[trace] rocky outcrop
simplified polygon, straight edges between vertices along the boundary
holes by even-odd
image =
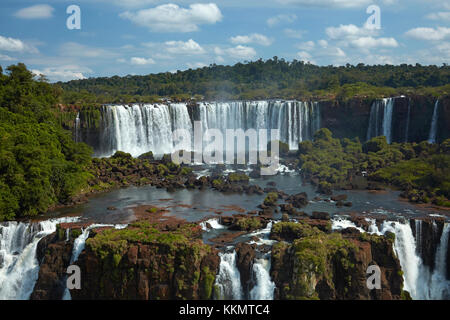
[[[325,299],[350,300],[381,299],[385,300],[408,298],[408,293],[402,290],[403,282],[400,264],[393,250],[393,238],[359,233],[357,229],[347,229],[340,233],[325,233],[302,222],[296,228],[290,223],[279,222],[274,228],[295,230],[297,234],[291,233],[288,238],[285,233],[281,240],[289,240],[293,238],[292,242],[280,242],[274,245],[272,252],[272,263],[271,276],[276,285],[276,299]],[[369,290],[366,285],[367,269],[370,265],[376,265],[380,267],[381,273],[381,289]]]
[[[37,259],[40,266],[38,279],[36,283],[33,291],[30,297],[31,300],[57,300],[62,299],[64,291],[66,287],[65,281],[66,277],[66,271],[71,259],[74,241],[81,231],[78,229],[69,230],[69,236],[66,240],[66,230],[59,225],[56,232],[44,238],[38,243],[37,252]]]
[[[237,256],[236,264],[238,269],[240,273],[241,284],[244,292],[247,293],[251,291],[253,285],[252,280],[252,276],[253,262],[256,256],[255,245],[251,245],[246,243],[239,243],[235,248]]]
[[[197,225],[181,223],[178,228],[170,231],[159,229],[153,225],[145,222],[140,222],[122,230],[102,230],[86,241],[86,249],[80,256],[76,264],[80,266],[82,277],[81,290],[71,290],[72,299],[136,299],[140,300],[187,299],[208,299],[212,297],[214,281],[218,270],[219,258],[216,249],[202,243],[200,237],[201,231]]]

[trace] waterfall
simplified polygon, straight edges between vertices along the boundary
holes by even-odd
[[[416,242],[409,223],[391,222],[384,221],[382,228],[382,233],[389,231],[396,235],[394,244],[394,248],[401,265],[403,271],[404,283],[404,289],[408,291],[413,299],[418,299],[418,291],[419,267],[422,263],[421,259],[416,252]]]
[[[435,269],[433,273],[431,281],[432,283],[430,290],[430,298],[435,300],[450,299],[450,282],[447,278],[447,257],[449,238],[450,228],[450,224],[446,223],[443,230],[438,248],[436,253],[435,262]]]
[[[392,127],[393,111],[395,103],[395,98],[385,98],[381,100],[377,100],[372,104],[370,113],[369,124],[367,134],[367,140],[370,140],[371,138],[383,135],[385,136],[388,143],[392,143]]]
[[[238,101],[237,102],[215,103],[200,103],[200,119],[204,128],[215,129],[219,129],[224,135],[227,129],[241,129],[245,130],[250,129],[280,129],[280,140],[288,144],[290,149],[294,150],[298,149],[298,143],[305,140],[311,140],[315,132],[320,129],[320,110],[318,102],[280,101],[254,101],[250,102]]]
[[[270,253],[264,257],[259,259],[255,259],[253,266],[253,276],[255,284],[253,288],[250,292],[250,298],[253,300],[273,300],[274,296],[275,284],[271,279],[270,274],[270,270],[271,266],[270,261]]]
[[[36,256],[36,251],[39,241],[46,236],[56,231],[56,224],[66,222],[73,222],[78,220],[78,218],[64,218],[38,222],[34,223],[12,222],[0,223],[0,300],[20,300],[29,299],[39,274],[39,265]]]
[[[405,131],[405,137],[404,142],[406,143],[408,142],[409,134],[410,119],[411,115],[410,116],[411,110],[411,101],[412,100],[408,99],[408,106],[407,119]]]
[[[297,150],[299,142],[312,139],[315,132],[320,129],[320,110],[318,102],[280,101],[237,101],[233,102],[203,102],[195,106],[188,106],[184,103],[163,104],[125,105],[106,105],[101,108],[101,127],[99,150],[95,150],[96,156],[110,156],[119,150],[130,153],[135,156],[151,151],[155,154],[160,155],[173,152],[176,144],[172,137],[172,131],[179,129],[186,129],[190,134],[192,142],[193,130],[193,120],[201,121],[204,133],[209,129],[219,129],[225,137],[226,130],[246,129],[280,129],[280,140],[288,144],[290,149]],[[193,108],[195,116],[190,116],[189,108]],[[189,140],[185,148],[192,150]]]
[[[78,111],[75,121],[75,142],[79,142],[81,141],[80,136],[80,114]]]
[[[170,109],[168,105],[158,104],[132,105],[131,106],[117,105],[104,106],[102,110],[102,125],[103,131],[100,139],[102,149],[100,153],[105,156],[109,156],[120,150],[121,151],[128,152],[135,156],[151,151],[157,154],[163,154],[172,152],[173,143],[172,136],[172,131],[178,129],[190,129],[192,125],[189,118],[186,105],[174,105]]]
[[[438,122],[438,108],[439,100],[436,100],[433,113],[432,118],[429,136],[428,142],[431,143],[436,143],[437,132]]]
[[[236,265],[236,252],[234,251],[229,253],[219,253],[220,261],[219,272],[216,278],[215,284],[218,289],[216,299],[223,300],[238,300],[242,299],[243,295],[243,291],[241,286],[240,273]]]

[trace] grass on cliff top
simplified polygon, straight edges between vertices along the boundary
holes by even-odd
[[[177,229],[173,231],[162,231],[156,228],[156,224],[152,224],[147,221],[142,221],[131,224],[128,228],[118,230],[116,229],[106,229],[99,233],[94,237],[87,240],[86,243],[93,251],[98,253],[102,258],[109,253],[118,254],[123,254],[125,251],[129,243],[141,243],[145,244],[152,243],[164,244],[172,247],[178,245],[186,244],[198,237],[200,233],[198,224],[186,224],[182,225]]]

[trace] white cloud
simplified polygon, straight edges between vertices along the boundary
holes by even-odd
[[[7,55],[0,54],[0,61],[13,61],[18,60],[14,58]]]
[[[112,3],[118,6],[122,7],[133,8],[142,7],[146,6],[150,4],[154,4],[158,2],[158,0],[100,0],[101,2],[105,2]]]
[[[297,20],[297,16],[294,14],[280,14],[270,18],[266,21],[268,26],[271,27],[272,27],[281,23],[291,23]]]
[[[358,7],[362,7],[370,4],[374,1],[370,0],[276,0],[279,2],[285,4],[290,4],[304,6],[327,7],[347,8]]]
[[[310,62],[309,63],[315,64],[315,62],[312,58],[311,54],[305,51],[301,51],[297,53],[297,57],[301,60],[300,61]]]
[[[208,64],[201,62],[196,62],[194,63],[187,63],[188,68],[193,69],[201,68],[209,66],[208,65]]]
[[[150,58],[133,57],[130,59],[130,63],[134,65],[142,65],[155,64],[155,61],[151,58]]]
[[[305,30],[296,30],[288,28],[285,28],[283,32],[287,37],[297,39],[301,39],[306,32]]]
[[[431,13],[427,15],[426,16],[427,19],[433,20],[437,20],[450,21],[450,11],[445,11],[447,12],[439,12]]]
[[[437,27],[436,29],[432,28],[421,27],[419,28],[412,29],[404,33],[409,37],[421,40],[437,41],[444,40],[450,38],[450,28],[444,27]]]
[[[351,45],[355,47],[363,49],[367,49],[377,47],[387,47],[394,48],[398,47],[398,42],[393,38],[380,38],[366,37],[362,37],[351,41]]]
[[[19,18],[26,19],[44,19],[51,18],[53,15],[54,8],[49,5],[45,4],[40,4],[18,10],[14,15],[15,16]]]
[[[303,42],[296,45],[297,48],[303,51],[309,51],[314,49],[315,47],[315,43],[312,41],[306,41],[308,42]]]
[[[85,73],[91,73],[92,70],[76,66],[61,66],[57,67],[50,67],[39,70],[35,69],[31,71],[36,75],[45,75],[51,82],[62,81],[67,81],[79,79],[86,79]]]
[[[334,40],[347,39],[356,38],[366,36],[376,35],[378,30],[363,27],[359,27],[350,23],[349,25],[341,25],[338,27],[330,27],[326,28],[325,32],[330,38]]]
[[[196,42],[191,39],[185,42],[181,41],[169,41],[165,42],[167,52],[174,54],[196,55],[205,53],[205,50]]]
[[[140,10],[136,12],[127,11],[121,14],[120,17],[131,20],[135,24],[146,27],[155,32],[190,32],[199,30],[199,25],[204,24],[214,24],[218,22],[222,19],[222,13],[216,4],[212,3],[206,4],[197,3],[189,5],[189,8],[182,8],[175,4],[167,4],[158,6],[154,8]]]
[[[237,59],[241,59],[248,60],[254,58],[256,55],[256,51],[251,47],[244,46],[240,45],[237,46],[232,48],[229,48],[224,51],[231,57]]]
[[[230,38],[230,42],[236,45],[239,44],[252,44],[250,43],[258,44],[264,46],[269,46],[273,43],[273,39],[271,39],[261,34],[253,33],[255,34],[245,35],[240,35],[233,37]]]
[[[15,52],[20,52],[37,53],[38,51],[34,46],[27,44],[21,40],[9,37],[4,37],[0,35],[0,50]]]
[[[114,52],[101,48],[92,47],[81,44],[74,42],[68,42],[61,45],[60,50],[60,54],[67,57],[90,58],[104,58],[116,56],[118,55]]]

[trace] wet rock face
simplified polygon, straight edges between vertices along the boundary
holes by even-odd
[[[304,192],[301,193],[289,196],[286,200],[286,201],[296,208],[301,208],[307,205],[308,203],[308,198],[306,193]]]
[[[423,262],[426,266],[430,267],[431,271],[434,270],[435,266],[436,251],[440,243],[440,239],[443,231],[444,223],[444,219],[435,219],[425,218],[420,220],[412,219],[411,218],[410,223],[416,242],[418,253],[421,257]]]
[[[66,271],[71,259],[74,240],[78,234],[78,230],[72,230],[70,233],[68,242],[65,238],[65,230],[58,227],[57,232],[47,236],[40,241],[37,248],[37,259],[40,265],[39,275],[30,299],[33,300],[61,300],[65,289]]]
[[[212,297],[214,281],[218,270],[219,258],[215,249],[190,244],[173,246],[160,243],[150,244],[135,243],[126,245],[121,254],[106,251],[104,256],[93,251],[88,245],[76,264],[80,266],[83,277],[81,290],[71,290],[72,299],[135,299],[139,300],[188,299],[208,299]]]
[[[239,243],[235,248],[237,256],[236,264],[238,269],[240,273],[240,276],[242,287],[246,293],[250,292],[253,287],[252,278],[253,266],[253,262],[256,256],[255,245],[250,245],[246,243]]]
[[[358,136],[361,141],[365,141],[367,137],[367,131],[373,99],[368,99],[354,98],[347,101],[328,101],[320,102],[321,118],[322,126],[331,130],[334,136],[340,138],[352,138]],[[392,126],[393,130],[392,135],[393,141],[402,142],[407,138],[409,142],[413,141],[418,142],[427,140],[429,134],[434,105],[437,100],[431,96],[415,96],[397,97],[395,100],[395,104],[393,112]],[[440,115],[438,121],[438,140],[442,141],[450,137],[450,133],[448,129],[450,125],[450,100],[448,97],[440,98]],[[408,121],[408,113],[409,115],[409,124]]]
[[[392,248],[392,239],[373,235],[361,234],[356,229],[346,230],[342,233],[325,233],[304,223],[298,230],[297,236],[291,243],[285,242],[278,242],[272,249],[272,263],[271,276],[277,287],[276,294],[276,299],[358,299],[401,299],[406,296],[402,290],[403,281],[400,264]],[[367,277],[366,270],[371,265],[376,265],[380,267],[381,273],[381,290],[368,290],[366,282]],[[282,223],[278,223],[278,228],[283,229]]]

